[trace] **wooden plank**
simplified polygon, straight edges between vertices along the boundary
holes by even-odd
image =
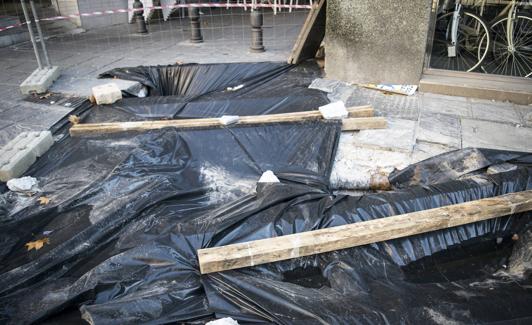
[[[382,117],[371,117],[367,118],[347,118],[342,120],[342,131],[350,131],[370,129],[382,129],[387,128],[387,120]]]
[[[108,123],[78,124],[72,126],[70,130],[71,136],[79,136],[93,134],[106,134],[133,131],[143,131],[159,129],[170,127],[183,129],[190,128],[202,128],[223,127],[218,118],[205,118],[203,119],[161,120],[153,121],[118,122]],[[322,119],[321,112],[317,111],[294,112],[289,113],[253,116],[241,116],[239,122],[228,127],[236,125],[249,125],[288,122],[293,122]],[[373,109],[369,106],[361,106],[357,107],[352,107],[347,109],[351,118],[346,119],[346,130],[355,130],[359,129],[376,128],[382,127],[384,118],[380,117],[364,117],[373,115]],[[360,116],[360,121],[355,122],[354,119],[359,119]]]
[[[309,13],[305,22],[295,43],[288,61],[289,64],[296,64],[307,59],[314,58],[318,50],[325,35],[326,17],[326,0],[321,0],[315,4]]]
[[[201,273],[205,274],[284,260],[327,252],[379,242],[443,229],[532,210],[532,190],[525,191],[448,206],[362,222],[301,233],[260,240],[198,250],[198,255]]]

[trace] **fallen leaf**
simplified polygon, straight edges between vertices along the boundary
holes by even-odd
[[[70,115],[69,118],[68,118],[70,122],[74,125],[76,125],[80,123],[80,118],[78,116],[74,115]]]
[[[32,250],[33,249],[37,250],[41,249],[44,245],[45,244],[49,244],[49,238],[43,238],[38,240],[26,243],[25,246],[26,246],[28,251]]]
[[[45,196],[42,196],[38,198],[39,203],[42,205],[48,205],[50,202],[50,198],[49,198]]]

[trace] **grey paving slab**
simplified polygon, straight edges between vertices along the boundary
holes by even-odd
[[[526,105],[514,105],[515,110],[517,111],[521,118],[521,120],[525,126],[532,127],[532,105],[524,106]]]
[[[464,148],[469,147],[489,148],[493,149],[510,150],[532,152],[532,128],[514,126],[509,124],[469,119],[464,118],[461,122],[462,126],[462,144]]]
[[[437,96],[430,94],[423,93],[421,96],[421,101],[420,108],[421,112],[428,112],[446,114],[472,118],[471,105],[465,98],[456,97],[452,96]]]
[[[446,152],[452,151],[457,149],[445,145],[434,143],[423,142],[418,140],[415,145],[413,152],[411,156],[411,163],[415,163],[432,157]]]
[[[516,124],[521,124],[522,120],[520,114],[516,111],[511,103],[492,102],[486,101],[471,101],[472,117],[476,119],[486,120],[498,122],[504,122]]]
[[[416,121],[402,119],[388,118],[388,126],[386,129],[362,130],[354,134],[351,139],[359,146],[370,148],[377,148],[400,152],[411,153],[415,143],[415,133]]]
[[[446,145],[453,148],[461,148],[461,131],[460,118],[454,115],[434,113],[424,111],[420,115],[418,127],[416,134],[416,140],[421,141]]]
[[[419,96],[387,95],[376,95],[374,103],[373,101],[373,106],[379,116],[385,116],[394,117],[402,119],[406,119],[415,121],[418,120],[420,111],[419,110]]]

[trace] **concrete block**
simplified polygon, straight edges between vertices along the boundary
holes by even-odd
[[[50,131],[42,131],[40,132],[24,132],[19,135],[0,150],[0,180],[4,182],[20,176],[35,162],[37,158],[43,155],[53,144],[53,139]]]
[[[119,87],[114,83],[110,83],[102,85],[93,87],[92,94],[95,100],[98,105],[107,104],[112,104],[121,99],[122,99],[122,93]]]
[[[59,76],[60,74],[60,70],[58,66],[54,66],[50,68],[37,69],[25,80],[24,80],[20,86],[20,90],[23,94],[36,93],[45,93],[48,89]]]

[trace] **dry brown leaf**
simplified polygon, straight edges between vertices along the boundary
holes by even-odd
[[[42,196],[38,198],[39,203],[42,205],[48,205],[50,202],[50,198],[49,198],[45,196]]]
[[[26,243],[25,246],[26,246],[28,251],[32,250],[33,249],[38,250],[42,248],[45,244],[49,244],[49,238],[46,237],[35,241],[34,241]]]
[[[69,118],[68,118],[70,122],[74,125],[76,125],[80,123],[80,118],[78,116],[74,115],[70,115]]]

